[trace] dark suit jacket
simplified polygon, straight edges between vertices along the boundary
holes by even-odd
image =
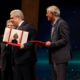
[[[24,22],[23,22],[21,26],[18,28],[19,30],[28,31],[29,33],[28,39],[28,42],[24,44],[25,48],[21,49],[16,47],[14,47],[13,52],[14,56],[13,54],[14,57],[14,60],[15,64],[22,64],[31,63],[35,63],[36,61],[36,51],[35,46],[31,43],[29,41],[32,40],[36,39],[36,31],[31,25]]]
[[[54,29],[53,33],[50,34],[52,34],[52,38],[51,39],[52,45],[50,49],[49,50],[49,57],[51,62],[55,61],[57,63],[62,63],[67,62],[70,58],[71,57],[70,54],[70,38],[69,37],[70,33],[68,24],[62,19],[60,19],[62,18],[58,19],[56,23],[55,23],[53,27],[54,27]]]
[[[1,71],[4,71],[6,67],[6,66],[10,66],[11,65],[11,61],[10,63],[11,59],[11,46],[7,45],[7,44],[2,42],[3,38],[3,35],[1,35],[0,38],[0,63]]]
[[[0,46],[0,80],[1,78],[1,45]],[[0,43],[1,44],[1,40]]]
[[[11,65],[11,46],[6,44],[7,43],[1,43],[1,57],[0,58],[1,62],[0,60],[1,70],[4,71],[7,65],[9,68]]]
[[[0,69],[1,67],[1,62],[2,64],[1,57],[1,46],[2,40],[2,36],[0,34]]]

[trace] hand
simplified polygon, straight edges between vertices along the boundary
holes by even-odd
[[[22,43],[20,46],[21,49],[25,47],[24,46]]]
[[[47,41],[45,45],[47,46],[45,47],[51,47],[51,42],[49,41]]]

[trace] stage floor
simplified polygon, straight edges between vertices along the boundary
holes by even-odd
[[[48,61],[48,57],[47,53],[45,57],[45,52],[48,53],[46,51],[42,50],[40,50],[38,55],[38,59],[36,69],[36,74],[37,80],[52,80],[51,77],[52,77],[51,74],[51,66]],[[75,51],[73,52],[72,61],[71,59],[68,63],[67,72],[67,78],[65,79],[70,80],[80,80],[80,51]]]

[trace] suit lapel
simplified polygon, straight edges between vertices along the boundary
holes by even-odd
[[[55,36],[56,36],[58,32],[58,28],[60,19],[58,19],[56,23],[53,25],[54,29],[52,28],[53,31],[51,33],[51,39],[55,38]]]
[[[23,22],[17,29],[19,30],[23,30],[23,26],[27,23]]]

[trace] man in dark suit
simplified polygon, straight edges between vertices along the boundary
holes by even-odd
[[[65,80],[66,74],[66,72],[67,64],[71,57],[70,54],[70,41],[69,37],[70,33],[69,31],[69,27],[67,23],[67,22],[60,18],[60,9],[56,6],[52,5],[54,6],[50,6],[47,8],[47,12],[46,15],[48,19],[48,21],[50,21],[52,25],[51,34],[51,40],[46,42],[46,45],[49,49],[50,60],[51,62],[54,75],[53,75],[55,78],[55,80]]]
[[[1,43],[1,80],[12,80],[13,79],[12,75],[13,76],[12,72],[11,61],[11,46],[4,43]]]
[[[1,52],[0,56],[0,60],[1,72],[1,80],[12,80],[13,78],[12,70],[11,63],[11,46],[3,42],[3,36],[0,36],[1,40],[0,45],[1,49],[0,53]],[[6,27],[9,28],[14,28],[14,26],[10,19],[6,21]]]
[[[12,52],[13,60],[12,58],[13,62],[14,76],[14,80],[35,80],[35,69],[36,55],[35,50],[36,52],[35,46],[31,43],[30,42],[30,41],[35,39],[36,37],[36,30],[29,24],[24,21],[24,16],[22,11],[20,10],[12,10],[10,13],[10,17],[13,23],[16,27],[16,29],[24,31],[28,31],[29,33],[28,39],[27,43],[23,44],[21,44],[21,48],[15,47],[14,45],[13,50],[13,54]]]

